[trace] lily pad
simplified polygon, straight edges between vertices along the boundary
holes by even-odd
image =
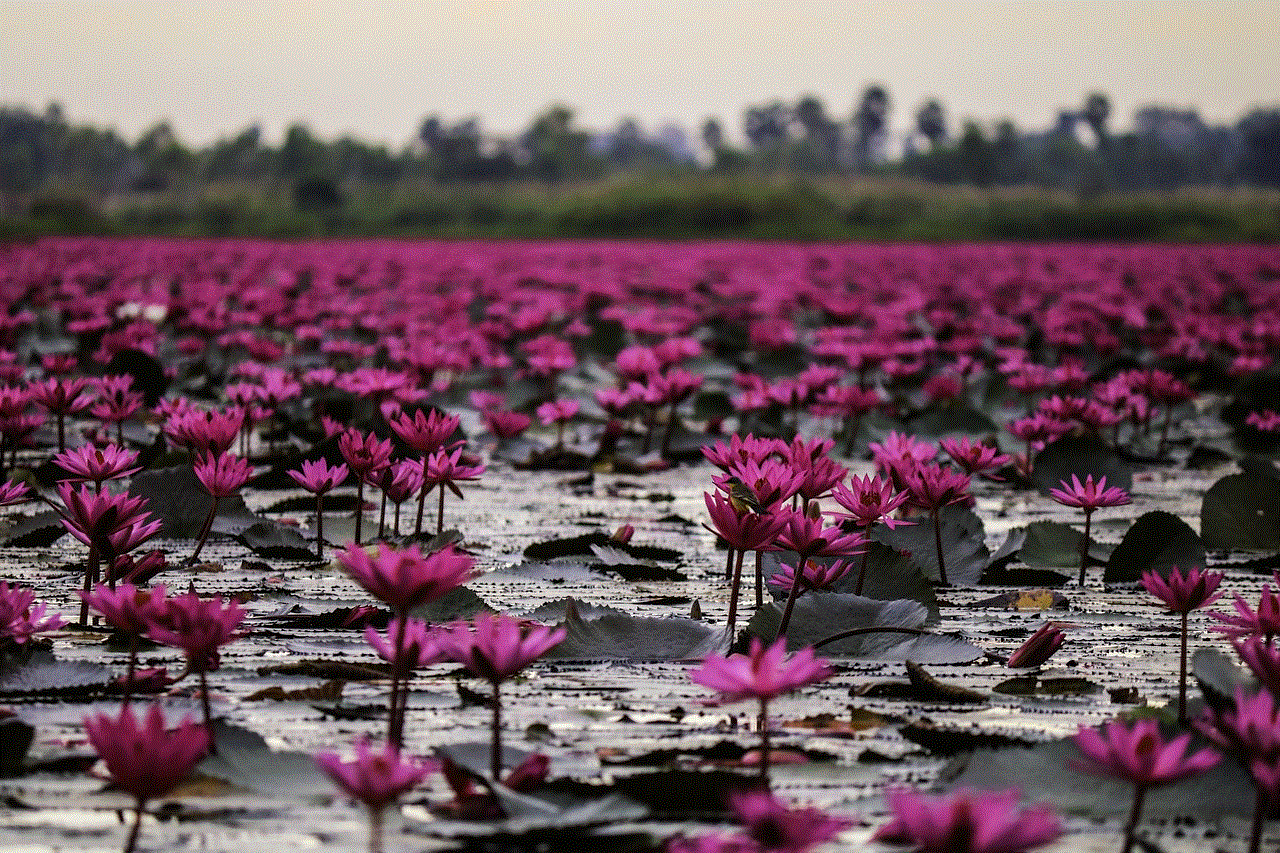
[[[263,557],[290,560],[311,560],[314,556],[314,548],[296,529],[270,521],[253,524],[236,536],[237,541]]]
[[[1096,482],[1105,475],[1108,487],[1120,487],[1127,490],[1132,488],[1132,467],[1107,445],[1097,439],[1068,435],[1051,442],[1035,456],[1031,479],[1043,494],[1047,494],[1049,489],[1059,487],[1062,481],[1070,482],[1072,474],[1083,480],[1091,474]]]
[[[250,730],[216,719],[212,724],[217,753],[204,758],[196,769],[202,774],[219,779],[238,788],[259,793],[305,799],[331,795],[335,792],[333,785],[316,766],[313,756],[300,752],[271,750],[264,738]]]
[[[953,586],[977,586],[989,562],[990,552],[986,545],[982,521],[971,510],[956,506],[944,508],[940,515],[940,532],[948,582]],[[934,525],[930,518],[924,517],[911,526],[899,526],[891,530],[882,526],[873,531],[873,538],[895,550],[906,553],[908,561],[929,579],[940,580]]]
[[[145,509],[162,522],[160,535],[166,538],[191,539],[198,537],[211,506],[213,499],[203,488],[190,465],[143,471],[135,476],[130,484],[129,495],[147,498]],[[240,533],[253,525],[267,520],[250,513],[239,494],[219,500],[212,528],[214,532],[232,535]]]
[[[720,639],[710,625],[690,619],[637,617],[610,608],[600,615],[584,619],[570,603],[563,624],[568,632],[567,638],[544,656],[555,659],[622,660],[690,660],[704,657],[720,645]]]
[[[3,545],[10,547],[35,548],[47,547],[68,533],[57,512],[50,510],[37,513],[6,527],[3,532]]]
[[[1208,548],[1252,550],[1274,550],[1280,547],[1280,483],[1275,478],[1255,472],[1228,475],[1214,483],[1204,495],[1200,513],[1201,536]]]
[[[1203,545],[1193,529],[1178,517],[1163,511],[1151,511],[1140,516],[1128,530],[1120,543],[1113,551],[1104,573],[1104,581],[1108,583],[1138,582],[1145,571],[1155,570],[1165,577],[1172,568],[1186,569],[1206,565],[1206,557]]]
[[[95,695],[108,689],[113,673],[108,667],[86,661],[70,661],[56,659],[48,650],[38,649],[25,661],[8,660],[0,669],[0,697],[33,697],[37,696],[84,697]]]
[[[881,660],[910,660],[927,663],[966,663],[984,656],[981,649],[954,635],[915,634],[928,620],[927,608],[917,602],[904,600],[884,602],[850,594],[813,592],[797,599],[787,631],[787,648],[793,650],[815,645],[839,633],[858,628],[886,628],[891,630],[864,633],[825,643],[818,648],[819,654],[830,657],[851,657]],[[776,638],[781,621],[782,609],[779,604],[766,604],[753,615],[747,627],[748,633],[770,643]]]

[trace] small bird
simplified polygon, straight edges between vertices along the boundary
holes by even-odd
[[[727,478],[728,492],[728,497],[733,508],[740,516],[749,512],[761,515],[762,510],[755,492],[737,476],[731,475]]]

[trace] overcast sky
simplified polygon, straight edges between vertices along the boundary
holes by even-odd
[[[293,121],[303,121],[324,138],[349,133],[398,146],[412,138],[423,115],[435,112],[449,121],[477,115],[490,133],[515,134],[552,101],[575,107],[580,126],[602,131],[631,116],[651,130],[671,120],[694,132],[706,116],[716,116],[737,137],[746,106],[811,93],[823,99],[834,118],[846,119],[864,86],[881,82],[891,95],[893,127],[908,127],[920,102],[933,95],[943,101],[953,126],[966,117],[989,123],[1008,117],[1028,129],[1048,126],[1060,108],[1076,106],[1091,89],[1110,94],[1114,126],[1127,127],[1137,106],[1153,103],[1198,108],[1207,121],[1231,122],[1252,106],[1280,104],[1280,0],[1187,3],[1183,0],[1047,0],[1043,2],[800,0],[765,2],[625,0],[218,0],[0,0],[0,103],[40,108],[56,99],[72,120],[112,126],[130,139],[159,119],[168,119],[187,142],[202,144],[260,122],[273,140]]]

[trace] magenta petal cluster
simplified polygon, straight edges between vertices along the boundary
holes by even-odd
[[[401,550],[393,549],[382,543],[378,543],[374,554],[350,544],[338,557],[339,564],[356,582],[377,599],[401,613],[421,604],[436,600],[473,577],[474,560],[455,551],[452,545],[424,557],[417,545]]]
[[[134,797],[140,805],[167,793],[186,778],[208,749],[208,737],[203,727],[186,718],[173,730],[168,730],[160,706],[152,703],[141,721],[136,718],[131,707],[125,704],[117,717],[104,714],[85,718],[84,723],[89,740],[105,765],[113,783]]]
[[[373,626],[366,626],[364,634],[365,639],[380,657],[403,672],[422,668],[447,659],[447,655],[437,642],[436,629],[422,620],[409,618],[402,620],[398,617],[390,620],[385,632],[380,632]],[[403,644],[398,654],[396,650],[396,640],[403,629]]]
[[[765,789],[730,793],[730,806],[744,825],[743,832],[758,850],[801,853],[815,845],[831,840],[853,823],[848,820],[832,817],[815,808],[792,809]]]
[[[298,469],[288,471],[289,476],[303,488],[310,492],[317,494],[325,494],[343,483],[349,475],[349,470],[347,466],[341,463],[330,467],[324,459],[309,461],[303,461]]]
[[[527,624],[509,616],[480,613],[471,623],[455,624],[439,630],[436,638],[440,647],[449,658],[463,665],[473,674],[495,684],[504,681],[562,641],[567,635],[566,629]]]
[[[0,640],[10,639],[19,644],[25,643],[36,633],[54,630],[66,623],[58,614],[45,615],[48,605],[34,603],[34,590],[0,581]]]
[[[144,591],[129,583],[120,583],[113,589],[104,584],[97,584],[92,591],[77,591],[78,595],[113,628],[125,633],[140,636],[146,633],[157,619],[163,619],[167,611],[166,590],[165,585],[155,585]]]
[[[1060,647],[1065,639],[1065,634],[1060,626],[1052,622],[1048,622],[1035,631],[1008,659],[1007,666],[1011,668],[1036,667],[1046,662]]]
[[[219,455],[201,454],[193,464],[195,475],[207,493],[216,498],[225,498],[235,494],[248,480],[252,473],[252,468],[247,461],[227,453]]]
[[[1021,853],[1057,840],[1064,831],[1049,805],[1035,805],[1020,809],[1018,792],[1014,790],[995,792],[964,789],[941,795],[930,795],[903,788],[891,788],[885,794],[894,817],[892,821],[876,832],[874,839],[885,843],[910,846],[921,853]]]
[[[220,667],[220,648],[244,635],[246,631],[239,629],[247,613],[236,602],[215,598],[201,598],[192,592],[167,598],[163,614],[153,614],[148,636],[159,643],[182,649],[192,672],[212,672]]]
[[[1190,568],[1185,575],[1177,567],[1170,569],[1167,576],[1163,576],[1155,569],[1144,572],[1141,579],[1142,584],[1147,591],[1160,600],[1174,613],[1185,614],[1216,601],[1223,594],[1216,591],[1225,573],[1209,571],[1202,568]]]
[[[1049,493],[1054,500],[1064,505],[1080,508],[1089,513],[1099,508],[1126,505],[1132,502],[1129,493],[1121,487],[1106,487],[1106,476],[1100,476],[1096,484],[1092,475],[1087,475],[1083,484],[1076,474],[1072,474],[1070,483],[1064,480],[1060,482],[1060,488],[1050,488]]]
[[[52,460],[56,466],[70,474],[66,479],[74,481],[101,483],[111,479],[128,476],[140,470],[140,466],[136,465],[138,457],[137,451],[124,449],[116,445],[112,444],[101,448],[88,445],[66,450],[55,455]]]
[[[374,811],[380,811],[419,784],[437,767],[433,764],[405,757],[391,744],[385,744],[376,750],[371,749],[366,741],[356,744],[354,757],[345,759],[336,753],[326,752],[315,755],[316,765],[346,794]]]
[[[1188,754],[1191,734],[1185,733],[1165,742],[1155,719],[1139,719],[1129,725],[1119,720],[1108,721],[1101,729],[1082,727],[1074,739],[1082,754],[1082,759],[1072,765],[1078,769],[1096,775],[1123,779],[1143,788],[1168,784],[1201,772],[1217,764],[1221,757],[1215,749],[1207,748]]]
[[[788,659],[786,655],[786,638],[780,638],[767,647],[757,638],[752,638],[748,654],[733,654],[726,657],[715,653],[708,654],[700,667],[688,673],[691,680],[720,693],[723,701],[730,702],[751,698],[767,700],[804,685],[820,682],[834,674],[827,661],[816,657],[812,648],[803,648]]]

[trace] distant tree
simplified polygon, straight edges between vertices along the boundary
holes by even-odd
[[[1100,147],[1106,147],[1110,135],[1107,124],[1111,111],[1110,101],[1107,95],[1099,92],[1093,92],[1086,96],[1079,116],[1090,126]]]
[[[703,123],[700,134],[703,143],[709,151],[713,154],[725,146],[724,130],[719,120],[713,117],[709,117]]]
[[[779,148],[791,139],[790,128],[793,118],[792,110],[778,100],[764,105],[749,108],[744,115],[744,134],[750,146],[758,151]]]
[[[1255,183],[1280,187],[1280,107],[1253,110],[1238,121],[1237,128],[1241,143],[1241,169],[1244,179]]]
[[[976,186],[987,187],[993,183],[996,173],[995,151],[979,125],[972,121],[966,121],[958,144],[958,154],[963,178]]]
[[[278,156],[280,173],[288,177],[310,176],[320,172],[324,166],[325,148],[323,143],[314,137],[306,126],[301,124],[293,124],[287,128]]]
[[[937,148],[947,136],[946,114],[942,105],[937,99],[929,99],[918,110],[916,114],[916,129],[918,133],[928,139],[931,148]]]
[[[528,159],[528,168],[534,177],[554,183],[563,181],[596,176],[601,173],[603,164],[589,152],[590,134],[572,128],[573,110],[557,103],[535,117],[530,126],[521,137],[520,143]]]
[[[804,132],[803,147],[794,159],[795,167],[802,171],[826,171],[836,167],[840,140],[840,126],[828,116],[825,106],[816,96],[806,95],[798,101],[793,111],[794,118]]]
[[[876,84],[866,87],[854,114],[855,134],[855,155],[857,168],[865,169],[879,158],[885,132],[890,105],[888,94],[883,86]]]

